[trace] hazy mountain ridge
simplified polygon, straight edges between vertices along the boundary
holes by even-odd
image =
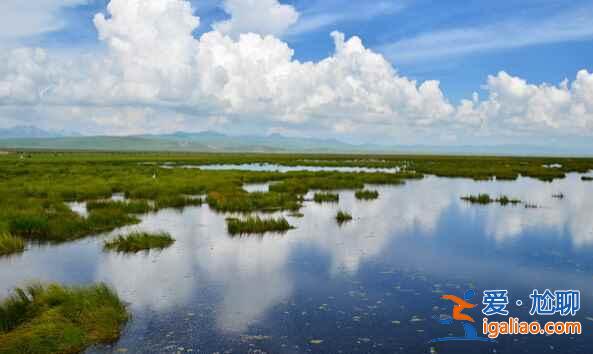
[[[282,152],[327,153],[396,153],[419,154],[461,154],[532,155],[569,155],[589,156],[593,155],[593,150],[585,146],[561,147],[551,145],[546,147],[515,144],[474,146],[470,145],[451,145],[447,146],[427,145],[393,145],[389,146],[368,144],[362,145],[349,144],[335,139],[288,137],[278,134],[263,136],[248,135],[236,136],[211,131],[197,132],[177,132],[170,134],[152,134],[121,136],[85,136],[47,131],[30,126],[18,126],[7,129],[0,129],[0,149],[76,150],[99,151],[147,151],[196,152]]]

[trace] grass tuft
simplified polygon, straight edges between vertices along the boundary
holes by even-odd
[[[593,176],[582,176],[581,179],[583,181],[593,181]]]
[[[25,249],[26,244],[24,240],[20,238],[11,235],[7,233],[0,233],[0,256],[10,255],[11,254],[23,252]]]
[[[521,203],[521,200],[507,197],[503,195],[495,199],[491,197],[487,194],[481,194],[477,195],[472,195],[461,197],[461,199],[470,203],[471,204],[478,204],[485,205],[493,203],[498,203],[503,206],[510,204],[516,205]]]
[[[46,285],[34,284],[24,288],[16,288],[11,296],[0,303],[0,353],[71,353],[82,352],[86,348],[94,344],[113,342],[119,338],[121,329],[128,319],[128,313],[123,303],[112,289],[104,284],[93,285],[86,287],[65,287],[55,284]]]
[[[231,235],[250,234],[263,234],[267,232],[285,232],[295,227],[290,225],[286,219],[282,217],[277,219],[273,218],[263,219],[258,216],[256,217],[249,217],[245,219],[229,218],[227,220],[227,225],[228,231]]]
[[[352,220],[352,215],[346,212],[342,211],[338,211],[338,212],[336,216],[336,221],[340,224],[342,224]]]
[[[330,202],[334,203],[339,201],[339,196],[338,194],[328,193],[315,193],[314,196],[314,201],[318,203]]]
[[[355,192],[355,197],[359,200],[373,200],[378,198],[379,196],[379,192],[375,190],[360,190]]]
[[[121,235],[112,240],[104,242],[104,250],[126,253],[134,253],[155,249],[162,250],[172,245],[175,241],[169,234],[164,232],[158,233],[134,232],[124,236]]]

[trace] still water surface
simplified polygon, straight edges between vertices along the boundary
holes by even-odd
[[[63,245],[34,247],[19,256],[0,259],[0,297],[16,286],[34,280],[81,284],[103,281],[113,286],[128,304],[133,315],[120,341],[112,346],[92,348],[89,352],[167,353],[171,352],[370,353],[591,353],[593,338],[593,183],[581,182],[578,175],[569,175],[566,179],[548,183],[526,178],[511,182],[476,182],[464,179],[427,178],[392,187],[370,186],[380,191],[379,200],[364,202],[356,201],[353,191],[341,191],[339,204],[305,203],[303,218],[286,217],[297,228],[282,235],[232,237],[226,232],[225,215],[212,212],[208,206],[186,208],[182,211],[166,210],[143,216],[141,224]],[[508,289],[512,304],[508,307],[512,315],[528,320],[531,289],[578,289],[582,291],[582,308],[575,319],[583,322],[584,336],[499,337],[498,343],[441,343],[431,349],[430,338],[464,334],[462,328],[440,325],[432,316],[451,314],[451,306],[439,298],[444,292],[460,296],[471,287],[480,294],[483,289]],[[102,242],[120,232],[136,229],[169,231],[178,242],[165,251],[133,255],[103,253]],[[521,206],[474,206],[461,201],[459,196],[482,192],[507,195],[538,205],[539,209],[527,209]],[[355,217],[351,223],[339,227],[334,218],[338,209],[348,211]],[[480,306],[468,313],[481,321]],[[565,199],[554,199],[552,194],[564,193]],[[526,303],[520,308],[514,305],[516,298]],[[480,295],[473,303],[481,303]]]

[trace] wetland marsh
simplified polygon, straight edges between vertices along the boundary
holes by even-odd
[[[131,315],[118,340],[86,349],[90,353],[133,352],[267,352],[272,353],[319,352],[460,353],[506,353],[586,353],[593,336],[593,217],[593,184],[581,179],[593,168],[593,159],[396,156],[324,156],[159,154],[32,154],[26,159],[13,154],[0,156],[0,233],[26,242],[26,249],[0,258],[0,298],[7,298],[14,289],[35,281],[81,287],[103,282],[119,295]],[[497,342],[470,346],[429,344],[430,339],[459,331],[442,325],[432,317],[450,313],[450,306],[439,297],[444,293],[461,294],[468,289],[482,290],[492,288],[508,288],[511,298],[527,300],[532,289],[580,289],[582,306],[575,319],[583,322],[583,336],[500,337]],[[273,164],[396,168],[406,165],[399,172],[261,171],[173,168],[158,167],[167,162],[180,165]],[[103,252],[104,244],[134,232],[171,236],[165,248],[139,253]],[[498,203],[470,204],[460,197],[487,195]],[[513,305],[513,316],[528,317],[529,307]],[[314,194],[331,195],[332,203],[315,203]],[[508,199],[539,206],[535,209],[500,201]]]

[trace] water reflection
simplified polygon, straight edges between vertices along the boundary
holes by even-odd
[[[253,163],[251,164],[222,164],[200,165],[163,165],[160,167],[169,169],[174,168],[196,169],[209,170],[230,170],[253,171],[261,171],[278,172],[282,173],[298,171],[325,172],[334,172],[357,173],[361,172],[372,173],[396,173],[401,171],[401,167],[387,168],[355,167],[337,166],[288,166],[276,164],[262,163]]]
[[[379,200],[364,202],[356,201],[353,191],[341,191],[339,204],[305,203],[302,219],[280,212],[297,228],[283,235],[268,235],[261,237],[231,237],[226,233],[225,215],[213,212],[206,206],[186,208],[182,211],[164,210],[143,216],[140,224],[64,245],[35,247],[20,256],[0,260],[0,291],[4,294],[14,286],[33,279],[70,283],[109,282],[130,305],[134,317],[116,348],[93,348],[98,352],[108,352],[119,347],[159,352],[181,347],[212,352],[230,350],[241,352],[258,348],[271,352],[299,352],[311,349],[332,352],[427,352],[430,335],[447,335],[446,331],[427,320],[444,306],[438,299],[439,291],[460,292],[469,286],[479,288],[496,287],[507,288],[514,294],[526,296],[531,288],[574,288],[583,290],[583,317],[593,315],[591,244],[593,240],[592,201],[593,184],[581,182],[576,174],[550,184],[528,178],[512,182],[475,182],[470,180],[429,177],[400,186],[367,186],[380,192]],[[131,256],[101,252],[102,241],[118,233],[135,229],[170,232],[177,241],[170,249]],[[550,346],[584,354],[592,336],[587,334],[581,338],[520,338],[515,351],[550,352]],[[538,205],[539,209],[527,209],[520,206],[470,205],[459,199],[462,195],[479,193],[515,197]],[[334,221],[337,210],[349,211],[355,220],[341,226]],[[513,338],[503,338],[495,348],[500,352],[509,352]],[[311,339],[323,337],[323,347],[312,347]],[[556,193],[564,193],[564,199],[552,198]]]

